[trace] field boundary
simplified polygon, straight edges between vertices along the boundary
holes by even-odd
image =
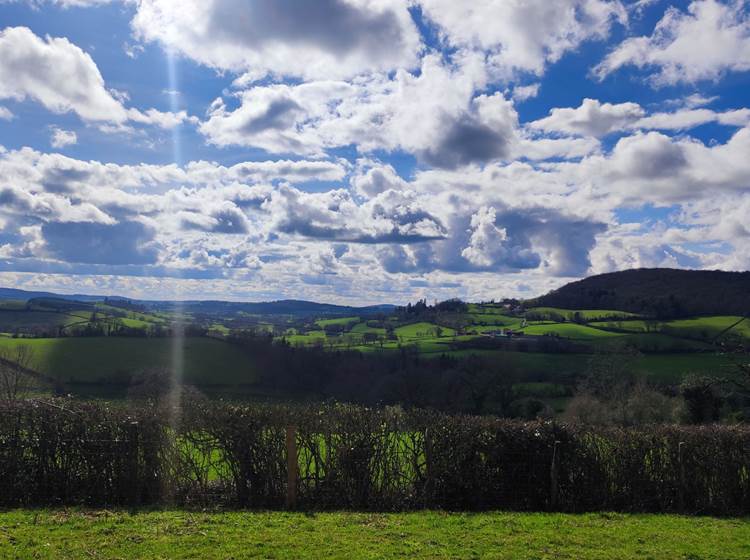
[[[181,407],[107,405],[59,399],[0,403],[0,505],[7,507],[37,505],[131,506],[175,504],[200,507],[279,508],[393,510],[427,509],[480,510],[671,512],[695,514],[741,515],[750,513],[750,428],[740,426],[655,426],[633,429],[585,427],[547,422],[519,422],[486,417],[448,415],[425,410],[377,409],[346,405],[245,405],[199,400]]]

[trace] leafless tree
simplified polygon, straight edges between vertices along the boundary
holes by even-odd
[[[17,400],[25,397],[29,390],[31,378],[31,373],[34,363],[34,350],[28,345],[21,344],[16,346],[0,348],[0,399],[7,400]]]

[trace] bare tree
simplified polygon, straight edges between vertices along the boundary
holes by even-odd
[[[32,367],[34,364],[34,350],[28,345],[21,344],[16,346],[0,348],[0,399],[7,400],[17,400],[25,397],[29,390],[31,377]]]

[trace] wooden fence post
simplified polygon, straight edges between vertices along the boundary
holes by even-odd
[[[295,509],[297,500],[298,459],[296,440],[296,426],[287,426],[286,431],[287,469],[287,482],[286,509]]]
[[[128,427],[128,478],[130,497],[130,506],[135,507],[140,505],[140,499],[139,452],[139,425],[137,421],[132,421]]]
[[[559,468],[560,442],[556,440],[554,443],[552,459],[550,470],[550,505],[552,510],[557,510],[559,503],[559,490],[558,486]]]
[[[432,500],[432,496],[429,496],[433,489],[432,484],[433,467],[432,464],[432,440],[430,428],[428,426],[424,431],[424,441],[425,463],[425,474],[426,478],[425,485],[425,500]]]
[[[678,507],[680,512],[684,513],[686,505],[685,502],[685,473],[684,456],[683,458],[685,442],[681,441],[678,445],[678,459],[679,477],[678,500]]]

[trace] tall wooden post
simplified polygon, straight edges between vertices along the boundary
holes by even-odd
[[[298,459],[296,440],[296,426],[287,426],[286,431],[287,469],[287,482],[286,509],[295,509],[297,500]]]
[[[425,491],[425,500],[431,501],[433,497],[431,494],[433,489],[433,467],[432,462],[433,456],[432,451],[432,435],[429,427],[424,429],[424,442],[425,464],[425,474],[426,478]]]
[[[680,512],[684,513],[686,504],[685,503],[685,476],[684,453],[685,442],[680,441],[678,445],[678,459],[679,477],[678,500],[678,507]]]
[[[550,505],[552,510],[557,510],[559,503],[559,490],[558,486],[559,468],[560,441],[555,441],[554,443],[552,459],[550,470]]]
[[[128,480],[130,496],[130,505],[133,507],[140,505],[140,496],[139,457],[139,427],[138,422],[134,421],[128,425]]]

